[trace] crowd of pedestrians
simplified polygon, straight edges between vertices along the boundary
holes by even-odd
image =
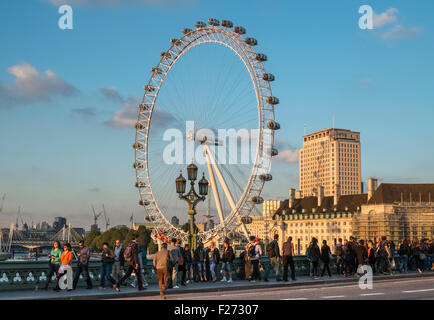
[[[338,239],[334,246],[334,255],[326,239],[320,245],[315,237],[305,251],[309,262],[310,275],[314,280],[327,274],[331,278],[330,261],[336,261],[336,273],[345,277],[361,275],[361,266],[369,266],[374,274],[393,274],[393,269],[397,272],[407,272],[412,269],[422,273],[428,270],[434,270],[434,240],[410,241],[405,239],[397,246],[385,237],[364,241],[351,236],[349,240]],[[170,288],[177,289],[192,282],[216,282],[218,268],[222,277],[221,282],[233,282],[233,262],[235,258],[235,251],[227,238],[220,249],[213,241],[206,248],[200,241],[193,251],[188,244],[183,245],[179,239],[168,239],[162,245],[160,250],[154,256],[153,263],[154,271],[158,277],[161,298],[165,299],[165,291]],[[240,255],[241,265],[238,276],[243,279],[253,282],[261,280],[269,281],[270,273],[273,269],[277,281],[288,281],[289,272],[292,280],[296,280],[294,261],[295,252],[292,237],[288,237],[280,249],[279,236],[275,236],[264,248],[259,238],[252,236]],[[138,290],[143,290],[147,285],[144,278],[146,270],[146,250],[140,247],[135,235],[125,249],[118,239],[112,249],[109,243],[104,243],[101,249],[100,290],[105,290],[107,280],[116,291],[120,291],[120,287],[125,284],[134,272]],[[92,282],[89,275],[88,267],[91,254],[90,249],[80,240],[78,251],[73,250],[67,242],[62,249],[59,242],[55,241],[49,256],[49,267],[45,289],[47,289],[54,274],[57,280],[54,290],[60,290],[59,280],[66,273],[72,281],[67,281],[67,290],[75,290],[79,279],[82,275],[87,284],[87,289],[92,289]],[[263,266],[263,256],[268,256],[268,263]],[[73,271],[72,263],[74,259],[78,262]]]

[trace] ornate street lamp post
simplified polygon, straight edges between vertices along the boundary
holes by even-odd
[[[204,173],[202,179],[198,182],[199,190],[199,196],[196,192],[194,188],[195,181],[197,178],[197,174],[198,168],[193,163],[187,166],[188,179],[190,182],[190,189],[188,193],[185,193],[186,187],[186,179],[182,175],[182,169],[178,178],[176,178],[176,191],[179,195],[179,199],[185,200],[188,204],[189,208],[188,212],[189,216],[189,235],[188,240],[190,247],[191,252],[193,253],[197,246],[197,232],[195,226],[195,215],[196,213],[195,208],[198,203],[205,200],[205,197],[208,193],[208,182],[205,178]]]

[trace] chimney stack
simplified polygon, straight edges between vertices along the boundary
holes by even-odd
[[[341,193],[341,189],[339,184],[335,184],[334,197],[334,205],[335,207],[339,204],[338,203]]]
[[[371,199],[375,192],[377,188],[377,185],[378,179],[374,178],[369,178],[368,181],[368,202]]]
[[[297,190],[296,193],[296,199],[302,199],[303,198],[302,191],[301,190]]]
[[[294,204],[295,196],[295,190],[294,188],[290,188],[289,191],[289,202],[288,204],[289,208],[293,208]]]
[[[320,185],[317,199],[318,203],[318,207],[321,207],[323,202],[324,196],[324,188],[325,187],[321,186]]]

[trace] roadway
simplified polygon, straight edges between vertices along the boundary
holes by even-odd
[[[434,300],[434,277],[430,278],[374,280],[372,289],[361,290],[357,284],[352,283],[305,285],[298,287],[258,288],[251,290],[239,290],[227,292],[187,293],[177,294],[175,290],[170,290],[167,295],[167,300],[270,300],[373,300]],[[160,298],[155,296],[144,296],[140,297],[129,297],[128,300],[154,300]]]

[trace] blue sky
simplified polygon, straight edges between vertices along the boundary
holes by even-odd
[[[104,202],[113,224],[127,224],[132,211],[140,222],[144,214],[137,205],[138,194],[133,185],[136,173],[132,170],[134,130],[116,124],[117,118],[136,97],[141,96],[151,68],[159,61],[159,52],[169,49],[169,39],[180,36],[182,27],[193,27],[194,22],[212,17],[231,20],[247,29],[247,35],[256,37],[259,43],[257,50],[268,55],[267,70],[277,75],[272,91],[282,101],[276,108],[276,117],[282,126],[278,134],[283,147],[293,154],[300,148],[305,124],[307,133],[331,126],[334,114],[335,126],[362,132],[362,175],[365,182],[369,176],[375,176],[386,182],[417,183],[434,182],[433,160],[434,156],[434,61],[434,4],[431,0],[413,2],[407,1],[248,1],[177,1],[173,0],[157,1],[97,1],[77,0],[65,1],[74,9],[74,30],[59,30],[58,25],[60,0],[0,1],[0,39],[2,44],[0,58],[0,194],[6,193],[5,209],[0,218],[0,225],[13,222],[18,205],[22,205],[25,219],[31,221],[51,220],[58,215],[66,216],[74,224],[88,227],[92,222],[90,203],[99,206]],[[286,199],[288,187],[298,187],[298,164],[294,156],[273,165],[274,180],[265,189],[265,198]],[[358,28],[359,6],[369,4],[376,13],[375,30],[362,30]]]

